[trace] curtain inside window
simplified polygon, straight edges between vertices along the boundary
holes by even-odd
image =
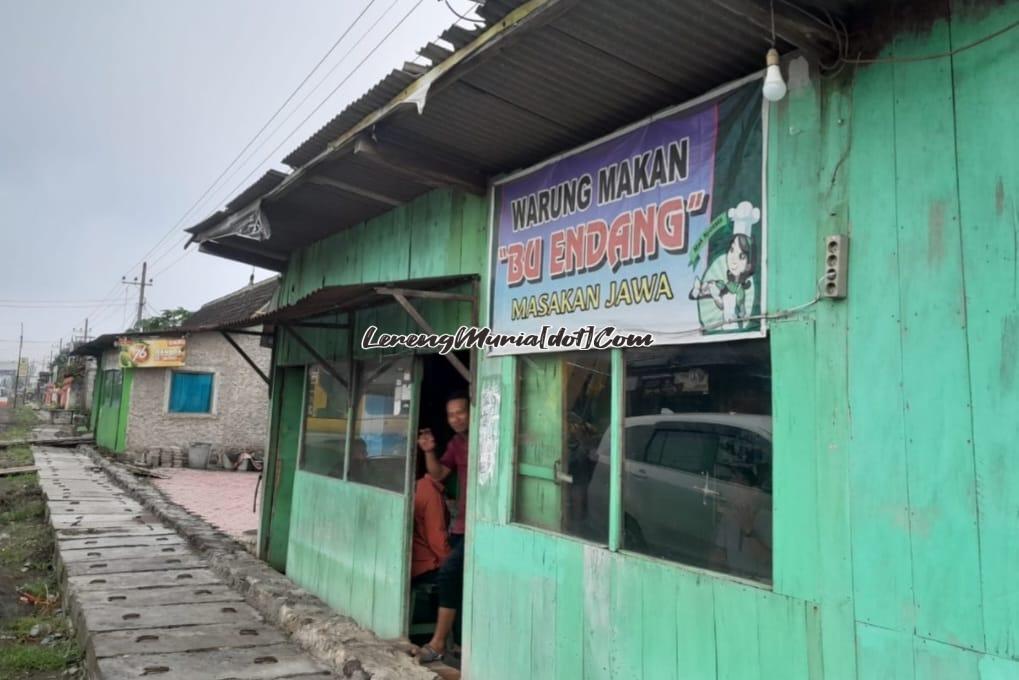
[[[169,412],[188,413],[207,413],[211,411],[213,373],[199,373],[173,372],[172,377],[169,408]]]

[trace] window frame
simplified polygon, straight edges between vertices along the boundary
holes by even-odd
[[[334,368],[339,364],[345,364],[348,385],[347,408],[344,416],[346,423],[343,436],[344,444],[341,451],[342,461],[342,473],[339,477],[306,467],[307,428],[309,401],[309,389],[311,382],[311,370],[316,367],[327,374],[332,379],[336,379],[324,367],[323,363],[318,361],[310,363],[304,365],[302,390],[301,419],[299,427],[299,444],[296,468],[298,472],[316,475],[336,481],[346,482],[349,468],[348,453],[352,440],[350,424],[353,416],[353,396],[356,392],[357,387],[354,366],[356,360],[349,358],[328,362]]]
[[[212,368],[194,367],[182,367],[178,368],[165,368],[164,387],[163,414],[171,418],[213,418],[218,417],[218,402],[220,377],[218,371]],[[175,373],[200,374],[211,375],[209,410],[204,412],[173,411],[170,407],[172,402],[173,386],[173,377]]]
[[[627,374],[626,367],[626,356],[623,349],[610,349],[611,418],[608,432],[610,461],[609,472],[608,544],[600,543],[571,533],[534,526],[517,520],[516,505],[518,500],[519,450],[517,435],[520,426],[519,379],[520,365],[532,355],[511,355],[503,359],[509,363],[508,373],[513,378],[513,420],[512,459],[510,471],[508,502],[502,518],[505,524],[530,531],[542,533],[564,540],[576,541],[588,546],[597,547],[638,559],[650,561],[675,569],[735,582],[767,591],[774,590],[774,570],[770,582],[706,568],[623,548],[624,517],[623,494],[624,464],[636,462],[636,458],[627,458],[625,445],[626,393]],[[657,434],[654,430],[646,441],[640,462],[651,465],[647,458],[647,449]],[[710,429],[719,438],[736,436],[721,425]],[[768,343],[769,363],[772,357],[770,334],[761,339]],[[772,490],[772,509],[774,513],[774,494]],[[772,571],[776,564],[772,556]],[[760,436],[752,432],[755,438]]]
[[[304,382],[302,393],[302,415],[299,435],[300,441],[296,470],[308,474],[314,474],[337,482],[355,484],[384,493],[393,494],[403,497],[413,494],[413,472],[414,454],[416,450],[416,426],[419,410],[419,398],[421,378],[421,364],[417,353],[400,354],[400,358],[409,358],[411,362],[411,397],[407,436],[408,440],[404,461],[403,489],[399,491],[375,485],[359,480],[350,479],[350,458],[349,453],[355,436],[353,424],[358,417],[355,411],[359,402],[363,375],[358,366],[372,361],[374,357],[348,357],[329,363],[334,366],[339,363],[346,363],[347,372],[348,390],[346,420],[347,425],[344,433],[343,464],[342,476],[337,477],[304,467],[305,461],[307,427],[308,387],[310,383],[310,370],[316,366],[321,368],[322,362],[305,363]]]

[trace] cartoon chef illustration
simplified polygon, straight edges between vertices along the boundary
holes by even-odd
[[[695,277],[689,296],[691,300],[712,301],[706,305],[701,304],[701,322],[705,326],[720,322],[720,327],[725,330],[745,329],[754,304],[756,294],[753,278],[755,271],[755,256],[751,235],[751,227],[760,221],[761,212],[748,201],[742,201],[734,208],[729,209],[727,214],[732,224],[732,235],[725,253],[714,259],[708,266],[703,277]],[[716,308],[715,313],[709,313],[711,304]]]

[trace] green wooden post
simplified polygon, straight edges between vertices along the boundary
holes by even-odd
[[[357,314],[355,310],[348,314],[349,329],[347,333],[348,337],[347,355],[348,377],[348,407],[347,411],[344,442],[343,479],[347,480],[349,473],[350,452],[353,439],[353,421],[355,413],[355,403],[357,395],[357,372],[354,361],[354,337],[357,326]]]
[[[610,443],[609,529],[608,543],[611,551],[618,551],[621,546],[622,489],[623,452],[622,448],[623,420],[625,416],[624,365],[622,350],[614,349],[611,353],[611,402]]]

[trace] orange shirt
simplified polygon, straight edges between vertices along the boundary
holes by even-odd
[[[411,576],[413,579],[419,575],[438,568],[451,551],[448,543],[446,510],[441,484],[426,474],[417,482],[414,499],[414,511]]]

